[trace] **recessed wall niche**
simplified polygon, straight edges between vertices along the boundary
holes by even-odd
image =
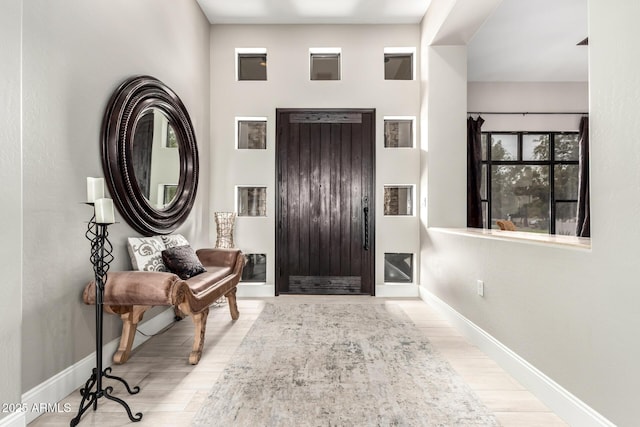
[[[250,254],[245,254],[245,264],[242,275],[241,280],[244,282],[266,282],[266,254],[254,253]]]
[[[262,217],[266,216],[267,188],[258,186],[236,186],[236,199],[237,215],[240,217]]]
[[[415,117],[384,117],[384,148],[414,148],[414,129]]]
[[[414,198],[413,193],[414,185],[384,185],[384,216],[412,216],[414,211]]]
[[[236,149],[266,149],[267,129],[267,117],[236,117]]]
[[[384,281],[388,283],[413,283],[413,253],[384,253]]]

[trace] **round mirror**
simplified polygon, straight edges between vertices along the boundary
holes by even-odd
[[[139,76],[125,81],[116,91],[110,101],[103,121],[103,141],[102,160],[108,186],[118,209],[127,222],[138,231],[146,235],[167,234],[176,229],[187,217],[193,205],[198,184],[198,155],[195,137],[191,121],[184,105],[175,93],[161,82],[151,76]]]

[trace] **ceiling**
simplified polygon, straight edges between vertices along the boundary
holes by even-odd
[[[587,46],[575,46],[587,36],[587,0],[502,0],[468,43],[468,81],[588,81]],[[197,0],[211,24],[420,24],[432,0]]]
[[[533,82],[546,81],[571,82],[588,80],[588,46],[575,46],[588,35],[587,0],[503,0],[468,43],[468,81],[526,81]]]
[[[197,0],[209,20],[213,24],[416,24],[420,22],[430,4],[430,0]]]

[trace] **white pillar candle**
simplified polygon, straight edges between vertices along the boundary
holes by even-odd
[[[87,202],[92,203],[96,201],[97,199],[104,198],[104,178],[99,178],[87,177]]]
[[[113,200],[108,198],[99,198],[101,199],[96,199],[94,203],[96,219],[96,223],[103,224],[111,224],[115,223],[115,219],[114,210]]]

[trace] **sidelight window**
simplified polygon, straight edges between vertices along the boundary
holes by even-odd
[[[412,148],[415,146],[414,141],[415,117],[384,117],[384,148]]]
[[[266,149],[266,145],[267,117],[236,117],[236,149]]]
[[[266,216],[266,187],[250,186],[237,186],[236,198],[237,216],[262,217]]]
[[[414,185],[384,185],[384,216],[412,216],[414,211]]]

